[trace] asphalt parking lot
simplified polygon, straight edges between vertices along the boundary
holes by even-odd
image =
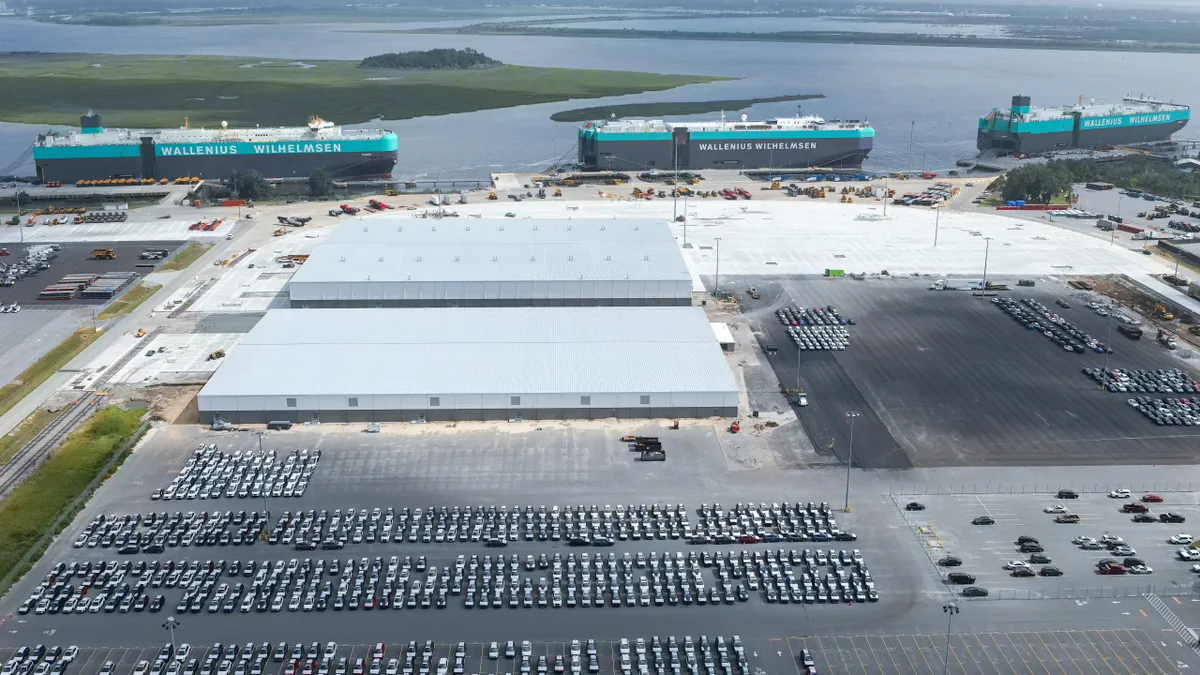
[[[1058,499],[1052,494],[999,495],[973,494],[917,496],[895,495],[896,505],[927,550],[936,573],[963,572],[977,577],[975,584],[998,596],[1067,598],[1111,596],[1153,587],[1158,594],[1178,589],[1189,593],[1199,579],[1190,569],[1194,563],[1179,560],[1174,553],[1182,546],[1168,543],[1169,536],[1190,532],[1200,521],[1200,496],[1185,492],[1163,492],[1164,503],[1147,504],[1151,514],[1175,512],[1186,517],[1186,523],[1133,523],[1133,513],[1121,513],[1121,506],[1134,500],[1111,499],[1102,493],[1086,493],[1075,499]],[[1103,559],[1122,561],[1126,557],[1107,550],[1083,550],[1071,541],[1081,535],[1101,540],[1105,534],[1120,536],[1153,571],[1149,574],[1100,575],[1096,564]],[[1015,577],[1003,566],[1009,561],[1028,560],[1029,556],[1018,551],[1017,541],[1022,535],[1036,538],[1052,561],[1050,565],[1063,571],[1062,577]],[[1045,513],[1043,509],[1059,503],[1082,520],[1077,524],[1054,523],[1056,515]],[[959,557],[964,563],[958,567],[940,567],[933,562],[945,556]],[[972,518],[990,515],[995,521],[995,525],[971,525]],[[914,501],[925,505],[925,511],[905,511],[904,505]],[[1044,565],[1032,565],[1036,571]]]
[[[0,304],[18,303],[25,309],[65,309],[83,306],[96,307],[106,304],[110,300],[77,298],[63,301],[40,301],[36,298],[44,288],[71,274],[102,274],[108,272],[136,272],[143,276],[154,268],[138,268],[136,264],[153,264],[153,261],[138,260],[138,255],[146,248],[174,250],[183,242],[160,241],[112,243],[94,242],[61,244],[61,250],[57,251],[58,258],[50,263],[50,269],[41,271],[37,274],[17,280],[12,287],[0,287]],[[10,244],[5,247],[12,253],[2,260],[11,263],[23,258],[27,245]],[[95,260],[90,257],[91,251],[98,248],[113,248],[117,256],[115,260]]]
[[[1124,398],[1098,390],[1079,369],[1104,366],[1106,357],[1096,352],[1072,353],[1019,325],[987,299],[962,292],[926,290],[932,279],[773,279],[744,277],[729,280],[730,287],[757,286],[763,299],[743,301],[743,308],[762,333],[760,342],[778,345],[780,351],[769,359],[784,386],[794,386],[799,358],[801,382],[810,403],[799,415],[815,447],[845,459],[849,442],[847,412],[854,411],[854,457],[856,466],[875,468],[996,465],[1001,466],[1096,465],[1191,462],[1200,427],[1156,427],[1127,405]],[[1051,307],[1058,298],[1071,298],[1072,308],[1057,310],[1074,325],[1116,350],[1106,358],[1108,367],[1156,369],[1185,366],[1152,340],[1129,341],[1115,332],[1116,321],[1093,313],[1059,280],[1039,280],[1037,288],[1017,288],[1013,279],[996,279],[1013,285],[1012,298],[1032,297]],[[850,345],[845,352],[798,352],[773,312],[781,305],[833,306],[858,323],[849,327]]]
[[[1041,632],[956,634],[951,637],[949,667],[954,672],[969,675],[1010,675],[1014,673],[1035,675],[1114,675],[1129,673],[1165,675],[1178,672],[1175,664],[1144,630],[1090,630]],[[798,639],[788,639],[788,646],[794,654],[804,647],[811,650],[820,672],[837,675],[942,673],[947,639],[944,634],[933,635],[895,635]]]

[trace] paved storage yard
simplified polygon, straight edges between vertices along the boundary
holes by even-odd
[[[926,290],[932,279],[803,279],[787,280],[741,277],[724,280],[721,285],[741,291],[753,284],[763,293],[761,301],[747,300],[743,308],[763,333],[762,342],[778,345],[780,353],[770,358],[782,383],[795,386],[797,350],[773,312],[784,304],[812,307],[832,304],[858,324],[850,327],[850,347],[844,352],[804,352],[800,376],[810,404],[799,414],[817,450],[833,451],[844,461],[850,434],[845,412],[856,411],[854,452],[856,465],[867,468],[903,468],[910,466],[985,465],[1028,466],[1086,464],[1191,463],[1200,432],[1198,427],[1157,427],[1126,405],[1127,395],[1099,391],[1079,369],[1104,366],[1105,356],[1094,352],[1068,353],[1044,337],[1019,325],[987,299],[960,292]],[[1052,279],[999,295],[1039,300],[1103,343],[1107,320],[1091,311],[1062,282]],[[1154,342],[1152,330],[1142,341],[1128,341],[1112,329],[1109,368],[1173,368],[1187,366]],[[1070,298],[1070,310],[1053,306],[1057,298]]]
[[[82,306],[96,307],[106,304],[110,300],[76,298],[64,301],[38,301],[38,294],[46,287],[71,274],[102,274],[108,272],[135,272],[143,277],[154,269],[136,267],[137,264],[151,264],[157,261],[138,260],[138,256],[145,249],[166,249],[172,252],[180,245],[180,241],[136,241],[130,242],[63,243],[57,253],[59,257],[50,263],[50,269],[41,271],[36,275],[18,279],[12,287],[0,287],[0,303],[18,302],[24,309],[61,309]],[[12,254],[0,260],[11,264],[24,258],[25,245],[16,244],[6,246]],[[91,258],[91,252],[99,248],[113,248],[117,256],[115,260],[97,260]]]

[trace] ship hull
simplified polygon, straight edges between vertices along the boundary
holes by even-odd
[[[268,178],[306,178],[316,171],[323,169],[339,180],[390,176],[397,161],[396,151],[380,152],[305,153],[285,154],[189,156],[155,156],[149,163],[138,157],[83,157],[34,159],[39,179],[67,182],[123,176],[138,178],[172,179],[187,176],[215,179],[224,178],[234,171],[255,171]]]
[[[1066,149],[1088,149],[1106,145],[1123,145],[1152,143],[1167,140],[1186,125],[1186,120],[1179,120],[1167,124],[1109,127],[1096,129],[1083,129],[1045,133],[1008,133],[1002,130],[992,130],[980,129],[977,138],[977,147],[981,152],[991,150],[1002,150],[1010,152],[1031,154]]]
[[[816,138],[799,141],[727,140],[716,141],[691,139],[677,146],[669,138],[661,140],[613,140],[580,138],[579,161],[586,169],[623,171],[668,170],[743,169],[776,168],[780,169],[818,167],[831,168],[860,168],[873,146],[873,137],[854,138]]]

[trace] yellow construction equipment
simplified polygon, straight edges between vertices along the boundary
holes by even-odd
[[[208,360],[216,360],[225,357],[226,353],[224,349],[220,349],[209,354]]]
[[[488,200],[497,200],[497,195],[495,191],[490,191],[487,197]]]
[[[146,332],[142,328],[138,328],[134,336],[136,338],[140,338],[145,336]]]
[[[779,181],[773,181],[770,185],[770,189],[773,190],[777,190],[781,189],[781,185]]]
[[[1165,306],[1161,304],[1155,304],[1152,311],[1152,316],[1155,318],[1168,321],[1173,320],[1175,317],[1173,313],[1169,312]]]
[[[396,196],[401,193],[393,189],[385,189],[384,194],[387,196]]]
[[[562,197],[562,190],[556,188],[554,192],[554,196],[557,197]]]
[[[273,236],[278,237],[287,234],[287,230],[281,228],[273,231]]]

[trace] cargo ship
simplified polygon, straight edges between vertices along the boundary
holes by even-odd
[[[1098,147],[1150,143],[1169,140],[1172,134],[1182,129],[1190,120],[1190,107],[1143,97],[1127,97],[1117,104],[1100,104],[1091,102],[1056,108],[1031,107],[1029,96],[1018,95],[1013,97],[1009,110],[995,109],[980,119],[978,124],[977,147],[982,152],[993,151],[1028,154],[1067,149],[1089,149]]]
[[[32,149],[37,175],[41,181],[75,182],[79,180],[114,178],[173,179],[181,177],[222,178],[235,170],[254,170],[269,178],[309,177],[315,170],[324,170],[339,179],[389,176],[397,161],[397,135],[387,130],[350,130],[313,116],[304,127],[230,128],[224,121],[219,129],[195,129],[186,124],[178,129],[105,129],[98,114],[91,112],[82,116],[79,130],[64,134],[52,132],[38,136]]]
[[[864,120],[828,120],[812,115],[749,122],[744,114],[739,121],[671,122],[660,120],[607,120],[588,122],[578,131],[578,161],[586,170],[656,170],[847,168],[859,168],[873,147],[874,129]]]

